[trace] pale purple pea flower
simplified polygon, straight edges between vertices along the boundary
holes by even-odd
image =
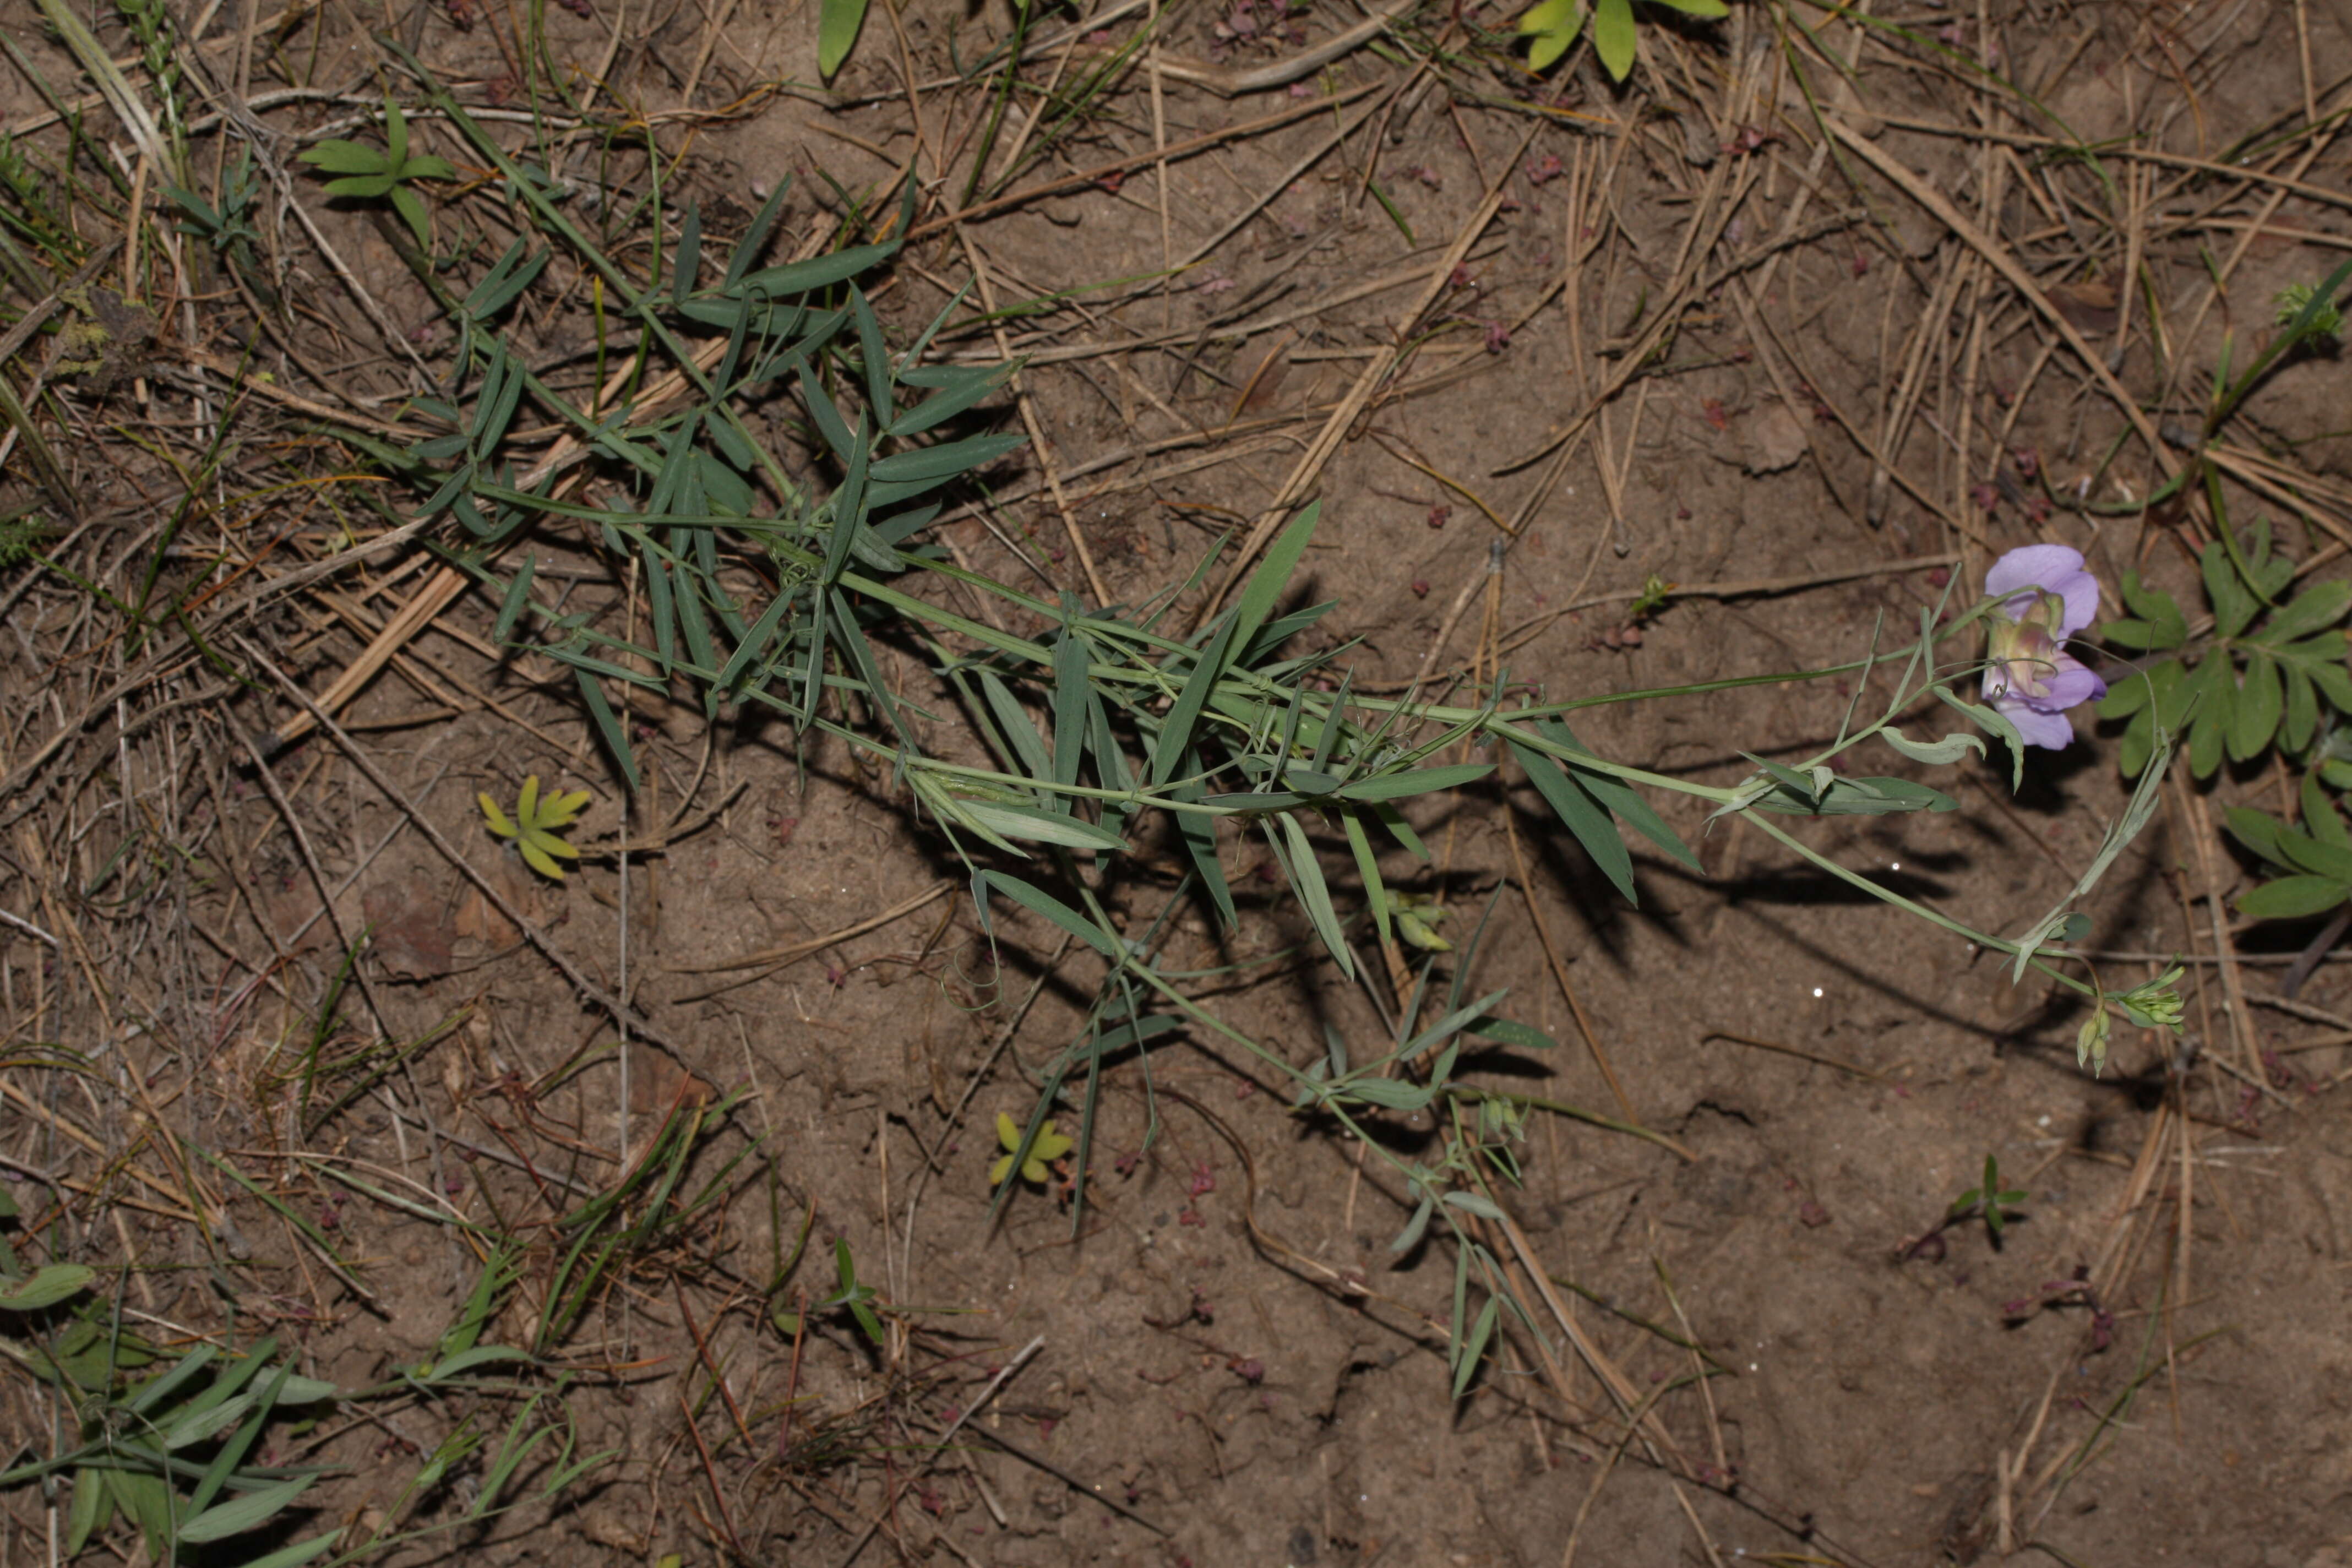
[[[2100,587],[2077,550],[2063,545],[2041,544],[2009,551],[1988,571],[1984,591],[2005,601],[1990,613],[1989,661],[1983,676],[1983,697],[2015,725],[2026,745],[2063,750],[2075,736],[2064,710],[2105,696],[2106,683],[2067,652],[2064,644],[2097,618]]]

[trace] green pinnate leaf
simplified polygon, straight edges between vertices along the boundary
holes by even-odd
[[[2225,812],[2226,827],[2232,837],[2259,857],[2283,868],[2290,865],[2279,844],[2280,822],[2266,814],[2243,806],[2231,806]]]
[[[511,819],[487,793],[477,795],[488,829],[499,837],[513,840],[526,865],[554,880],[562,880],[566,875],[560,861],[578,859],[579,850],[557,835],[572,825],[592,796],[588,791],[542,793],[537,774],[525,779]]]
[[[2276,833],[2277,848],[2291,868],[2352,885],[2352,849],[2338,844],[2325,842],[2312,835],[2281,825]]]
[[[1587,16],[1582,0],[1542,0],[1519,16],[1517,32],[1533,39],[1528,57],[1529,68],[1539,73],[1559,60],[1582,32]]]
[[[2299,874],[2266,883],[2242,896],[2235,904],[2242,914],[2260,919],[2295,919],[2325,912],[2352,897],[2352,887],[2329,878]]]
[[[0,1311],[34,1312],[58,1304],[88,1289],[97,1278],[95,1269],[74,1264],[51,1264],[37,1269],[29,1279],[0,1285]]]
[[[2306,772],[2301,782],[2299,792],[2302,819],[2305,829],[2320,842],[2342,847],[2352,847],[2352,838],[2322,784],[2319,772]]]
[[[2298,595],[2273,616],[2263,629],[2259,640],[2272,647],[2303,638],[2337,623],[2352,606],[2352,582],[2338,580],[2315,584]]]
[[[1624,81],[1629,75],[1636,55],[1637,35],[1630,0],[1596,0],[1591,23],[1595,49],[1612,80]]]
[[[2234,637],[2245,629],[2259,607],[2259,602],[2231,560],[2227,544],[2218,539],[2209,543],[2200,556],[2206,589],[2216,617],[2216,633],[2224,637]]]
[[[2282,745],[2291,752],[2302,752],[2307,748],[2316,730],[2318,711],[2315,689],[2310,676],[2299,666],[2287,664],[2282,667],[2285,686],[2285,697],[2280,737]]]
[[[2260,654],[2253,655],[2232,706],[2227,742],[2228,753],[2233,761],[2248,761],[2267,747],[2278,728],[2284,710],[2283,689],[2277,664],[2272,659]]]

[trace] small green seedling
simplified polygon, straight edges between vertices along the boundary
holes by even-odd
[[[2315,342],[2340,338],[2343,322],[2342,313],[2333,300],[2320,293],[2320,284],[2291,284],[2273,297],[2275,324],[2293,332],[2296,347],[2307,341]]]
[[[1657,614],[1664,608],[1678,585],[1654,573],[1647,576],[1639,594],[1629,605],[1626,617],[1629,622],[1640,622]]]
[[[530,868],[553,879],[562,880],[566,875],[558,859],[577,860],[580,851],[555,834],[556,830],[570,826],[591,797],[589,791],[554,792],[542,798],[536,774],[525,778],[511,821],[486,792],[477,795],[489,830],[499,837],[515,840],[523,859]]]
[[[177,226],[180,233],[205,240],[216,251],[254,270],[254,247],[262,239],[254,219],[260,184],[248,150],[221,171],[216,202],[209,202],[191,189],[171,184],[164,187],[167,195],[187,216]]]
[[[818,1318],[845,1309],[877,1348],[885,1345],[884,1329],[871,1304],[879,1300],[879,1293],[873,1286],[858,1281],[847,1240],[839,1238],[835,1243],[838,1291],[830,1298],[807,1305],[808,1315]],[[772,1315],[779,1329],[787,1335],[799,1334],[803,1326],[802,1313],[780,1310]]]
[[[2016,1215],[2016,1207],[2029,1195],[2022,1189],[2001,1189],[1996,1159],[1990,1152],[1986,1156],[1981,1184],[1960,1194],[1947,1212],[1946,1226],[1971,1217],[1982,1217],[1996,1248],[2002,1243],[2005,1226]]]
[[[301,159],[335,176],[324,188],[329,195],[362,198],[386,197],[409,226],[420,249],[431,249],[429,218],[423,200],[409,184],[417,180],[455,178],[457,171],[446,160],[430,154],[409,156],[407,126],[399,107],[387,97],[383,150],[344,140],[327,140],[299,153]]]
[[[1074,1146],[1074,1140],[1055,1131],[1054,1120],[1046,1119],[1032,1144],[1027,1158],[1020,1163],[1021,1178],[1033,1184],[1043,1184],[1048,1180],[1050,1163],[1066,1154]],[[990,1181],[992,1188],[1003,1185],[1010,1179],[1020,1147],[1022,1129],[1008,1115],[1000,1111],[996,1126],[1004,1152],[992,1167]]]

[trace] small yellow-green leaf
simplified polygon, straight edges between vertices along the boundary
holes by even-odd
[[[1517,28],[1521,34],[1534,36],[1528,61],[1531,69],[1539,72],[1555,63],[1574,42],[1584,27],[1585,16],[1581,0],[1543,0],[1520,16]]]
[[[822,0],[819,17],[819,63],[821,77],[828,81],[846,59],[857,37],[867,9],[867,0]]]
[[[591,800],[591,793],[585,789],[567,794],[560,793],[550,795],[543,801],[538,819],[538,826],[549,828],[565,826],[571,823]]]
[[[1591,26],[1596,51],[1612,80],[1622,82],[1630,73],[1636,55],[1637,35],[1630,0],[1596,0]]]
[[[487,826],[497,836],[510,838],[517,837],[518,829],[490,796],[486,793],[478,793],[478,801],[485,817]]]
[[[568,842],[547,832],[543,826],[537,826],[526,831],[522,841],[546,854],[562,858],[577,860],[580,851]]]
[[[527,826],[538,823],[539,817],[540,781],[536,773],[526,777],[519,796],[516,816],[519,822]]]
[[[1414,912],[1400,909],[1395,915],[1398,931],[1412,946],[1432,952],[1452,952],[1454,944],[1439,935]]]
[[[535,843],[529,839],[520,841],[520,853],[526,863],[540,873],[552,879],[564,880],[565,873],[560,865]]]

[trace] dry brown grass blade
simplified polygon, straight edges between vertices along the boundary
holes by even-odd
[[[104,1162],[110,1162],[155,1195],[166,1214],[187,1224],[204,1224],[186,1205],[188,1194],[155,1177],[61,1114],[49,1110],[17,1087],[12,1077],[0,1076],[0,1095],[16,1102],[22,1111]]]
[[[1789,1056],[1836,1069],[1856,1077],[1877,1081],[1886,1081],[1887,1074],[1832,1057],[1782,1043],[1720,1030],[1711,1030],[1701,1039],[1721,1039]]]
[[[875,915],[823,936],[706,963],[665,965],[667,972],[687,973],[711,973],[788,963],[830,946],[889,924],[941,896],[954,885],[944,880]]]
[[[2324,205],[2352,209],[2352,191],[2318,185],[2256,168],[2231,164],[2147,146],[2103,146],[2097,154],[2103,159],[2171,168],[2231,181],[2270,186]],[[2072,151],[2077,144],[2058,138],[1973,126],[1964,126],[1928,119],[1881,113],[1876,118],[1886,126],[1930,135],[1992,142],[2021,149]]]
[[[2145,411],[2107,366],[2106,360],[2085,341],[2011,251],[1968,219],[1944,195],[1869,139],[1841,121],[1831,119],[1823,122],[1837,140],[1938,220],[2000,274],[2082,360],[2085,368],[2139,434],[2163,474],[2168,477],[2175,468],[2171,455]]]
[[[982,202],[915,226],[906,237],[912,242],[949,231],[958,225],[1014,208],[1053,195],[1083,189],[1116,174],[1123,175],[1140,168],[1194,156],[1238,140],[1259,134],[1345,104],[1379,89],[1377,82],[1349,89],[1325,98],[1157,149],[1140,153]]]
[[[1324,68],[1370,41],[1420,5],[1423,0],[1385,0],[1362,20],[1321,43],[1292,56],[1246,69],[1233,69],[1174,57],[1161,57],[1158,68],[1167,78],[1196,85],[1224,98],[1239,97],[1285,87],[1319,73]]]
[[[1009,1380],[1024,1367],[1045,1346],[1045,1337],[1040,1333],[1003,1363],[979,1394],[964,1405],[915,1471],[917,1477],[926,1474],[940,1455],[948,1451],[955,1437],[974,1414],[987,1406]],[[840,1560],[839,1568],[851,1568],[889,1515],[887,1511],[871,1521]]]
[[[445,565],[384,624],[383,628],[320,695],[268,738],[267,749],[273,753],[282,752],[315,731],[321,719],[338,712],[376,676],[401,648],[460,595],[472,580],[455,567]]]
[[[1261,551],[1338,450],[1356,419],[1409,352],[1407,341],[1412,328],[1441,296],[1453,271],[1502,207],[1507,183],[1540,127],[1530,129],[1478,207],[1433,271],[1432,279],[1392,332],[1391,342],[1368,365],[1273,498],[1228,569],[1226,576],[1196,614],[1195,626],[1209,620],[1249,569]]]
[[[1385,272],[1360,283],[1350,284],[1307,304],[1270,316],[1214,326],[1213,336],[1222,339],[1244,339],[1286,327],[1356,301],[1429,279],[1434,267],[1425,261]],[[1114,342],[1094,342],[1058,346],[1033,347],[1047,335],[1041,333],[1013,341],[1013,349],[1031,366],[1130,354],[1139,350],[1190,345],[1202,335],[1197,328],[1186,328]],[[998,357],[983,353],[943,356],[947,363],[994,364]]]
[[[1009,377],[1019,414],[1057,511],[1097,605],[1108,605],[1113,601],[1095,563],[1091,549],[1065,489],[1055,455],[1036,411],[1034,396],[1019,369]],[[959,226],[957,233],[979,289],[983,308],[991,316],[996,315],[995,293],[989,268],[980,248],[968,231]],[[1013,360],[1001,319],[991,323],[1002,361]]]

